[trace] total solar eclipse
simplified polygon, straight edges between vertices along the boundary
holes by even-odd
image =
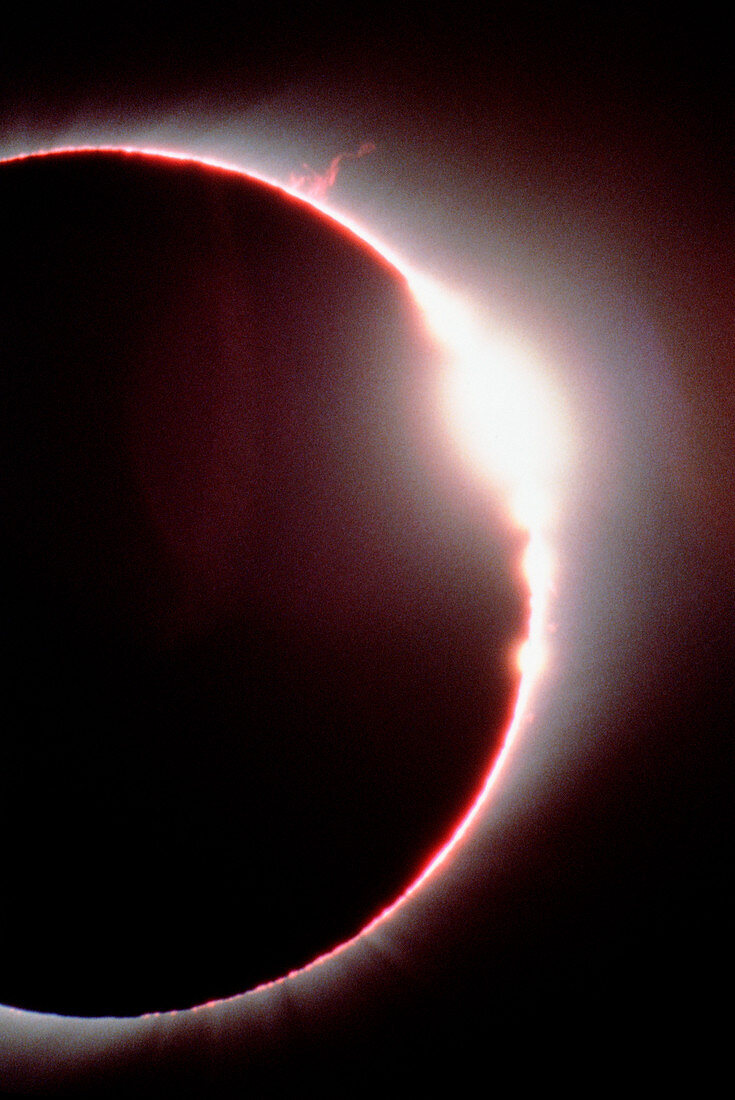
[[[0,37],[0,336],[3,661],[0,665],[0,1094],[327,1097],[478,1094],[484,1083],[587,1095],[595,1068],[612,1082],[714,1095],[727,1075],[719,1063],[730,898],[735,595],[732,64],[723,9],[583,4],[204,6],[15,7]]]
[[[8,280],[3,293],[4,600],[12,650],[4,666],[5,703],[15,729],[3,741],[2,827],[13,839],[5,863],[13,957],[3,973],[2,1003],[48,1012],[122,1015],[184,1007],[239,993],[301,966],[359,932],[419,876],[476,801],[511,724],[520,684],[519,649],[529,630],[528,533],[503,494],[477,475],[447,428],[447,351],[429,328],[406,279],[371,246],[322,213],[261,181],[203,164],[114,151],[78,151],[9,161],[0,167],[0,218]]]

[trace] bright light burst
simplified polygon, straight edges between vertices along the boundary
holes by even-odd
[[[559,502],[559,490],[569,458],[569,435],[562,404],[549,382],[539,356],[518,339],[477,319],[467,302],[436,279],[413,267],[365,228],[327,203],[237,164],[179,152],[144,147],[88,145],[48,149],[6,158],[6,162],[51,154],[94,151],[153,156],[214,167],[264,182],[317,208],[374,248],[405,277],[431,332],[446,354],[442,394],[447,422],[461,452],[479,477],[485,478],[502,491],[513,516],[528,534],[522,566],[529,590],[530,613],[527,636],[516,657],[521,676],[514,713],[500,751],[476,799],[455,831],[404,893],[352,938],[319,958],[275,982],[281,982],[336,956],[393,915],[451,855],[482,811],[522,726],[527,722],[529,700],[544,668],[549,600],[553,581],[551,528]]]

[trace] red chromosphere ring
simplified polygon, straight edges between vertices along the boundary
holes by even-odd
[[[552,487],[559,471],[559,413],[526,349],[480,324],[459,298],[398,259],[361,229],[235,167],[155,151],[101,148],[45,151],[2,162],[6,219],[14,219],[20,202],[52,201],[31,232],[17,232],[12,334],[10,467],[20,470],[5,513],[33,517],[11,539],[16,571],[8,582],[27,593],[45,584],[31,611],[19,601],[14,630],[19,667],[43,671],[50,650],[62,665],[52,704],[89,730],[60,733],[81,785],[93,786],[99,815],[103,774],[124,821],[154,813],[157,793],[139,794],[171,768],[185,791],[170,818],[155,821],[161,876],[184,863],[159,836],[180,829],[178,849],[206,851],[219,830],[277,828],[259,785],[279,784],[279,800],[291,799],[281,846],[306,819],[306,795],[332,814],[303,845],[324,851],[345,819],[353,831],[314,894],[329,896],[327,882],[346,875],[346,852],[375,844],[384,860],[405,826],[408,846],[377,893],[359,892],[373,865],[367,857],[354,875],[355,907],[334,926],[293,949],[300,961],[309,942],[326,944],[313,961],[288,969],[287,977],[321,964],[391,917],[449,858],[478,818],[522,727],[541,668],[551,570],[548,548]],[[395,777],[459,755],[439,734],[461,687],[473,701],[453,733],[474,741],[441,809],[441,781],[421,778],[438,810],[431,829],[413,808],[421,803],[414,777]],[[249,816],[244,817],[229,779],[222,821],[202,837],[201,810],[218,805],[202,774],[213,756],[220,776],[243,760],[269,777],[248,786]],[[349,798],[367,800],[348,817],[336,794],[358,770],[394,776],[379,800],[396,803],[384,826],[359,833],[360,818],[375,811],[375,786],[351,786]],[[190,1003],[206,982],[165,992],[168,971],[140,1003],[133,995],[99,1009],[124,1014]],[[85,662],[96,645],[105,655],[87,668],[103,685],[85,688],[83,722],[69,662],[61,661],[70,615]],[[204,760],[180,741],[202,742],[202,714],[214,699],[220,719]],[[106,876],[100,912],[128,906],[118,879],[134,872],[118,868]],[[49,993],[14,991],[0,999],[47,1011]],[[361,720],[368,722],[375,760],[344,734]],[[277,887],[268,858],[253,850],[251,878]],[[383,708],[386,648],[402,685]],[[94,821],[79,819],[75,844],[100,864],[104,848],[80,839]],[[157,885],[151,859],[142,891],[159,900],[172,883]],[[421,712],[419,700],[442,675],[452,683]],[[422,735],[395,747],[413,715]],[[284,773],[263,761],[275,751],[291,758]],[[228,735],[231,727],[247,731],[249,757]],[[54,302],[36,337],[34,308]],[[373,911],[383,892],[379,914],[359,928],[354,913]],[[95,743],[102,718],[114,750]],[[262,989],[277,957],[248,985]],[[237,993],[213,978],[215,1000]],[[27,717],[41,728],[50,718],[28,706]],[[324,915],[306,900],[304,925]],[[178,912],[192,901],[177,879]],[[220,875],[234,847],[221,841]],[[493,765],[478,788],[476,776],[489,755]],[[125,697],[131,683],[143,702],[137,709]],[[98,1015],[93,990],[81,1013]],[[123,719],[103,709],[114,696]],[[457,791],[470,807],[458,820]],[[251,925],[262,939],[269,917]],[[65,297],[71,255],[75,283]],[[15,678],[28,697],[28,672]],[[270,336],[260,318],[268,301]],[[358,703],[333,702],[339,690]],[[316,730],[329,748],[320,759]],[[177,733],[159,736],[164,719]],[[263,904],[261,887],[246,897]],[[305,773],[314,790],[298,790]],[[284,710],[284,683],[294,695]],[[69,871],[79,890],[85,876]],[[488,726],[498,731],[489,750]]]

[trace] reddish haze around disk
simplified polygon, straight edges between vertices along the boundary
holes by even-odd
[[[472,803],[502,739],[518,684],[513,658],[528,611],[519,563],[522,540],[497,503],[465,474],[437,409],[439,359],[403,279],[364,243],[303,203],[242,175],[152,157],[97,152],[44,156],[0,165],[0,222],[5,269],[0,314],[3,348],[3,598],[13,648],[3,667],[4,726],[0,802],[5,849],[0,1002],[43,1011],[122,1014],[181,1007],[242,991],[304,963],[353,934],[409,884]]]

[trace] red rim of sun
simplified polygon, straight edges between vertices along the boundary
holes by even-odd
[[[544,666],[553,570],[549,536],[553,526],[554,488],[568,459],[563,411],[545,376],[537,350],[478,319],[463,297],[411,265],[365,228],[321,200],[243,167],[222,160],[163,149],[102,144],[56,147],[0,158],[0,164],[58,155],[95,152],[163,159],[209,167],[267,185],[320,211],[373,249],[405,279],[431,333],[445,349],[449,364],[444,387],[446,414],[461,451],[479,476],[493,481],[509,503],[512,516],[527,535],[522,567],[529,595],[528,633],[516,656],[521,675],[512,716],[503,736],[501,747],[480,784],[478,793],[452,833],[405,891],[353,935],[305,965],[235,995],[185,1009],[147,1013],[143,1016],[165,1016],[206,1007],[267,989],[316,968],[345,951],[393,917],[448,861],[482,813],[523,727],[530,723],[529,703]]]

